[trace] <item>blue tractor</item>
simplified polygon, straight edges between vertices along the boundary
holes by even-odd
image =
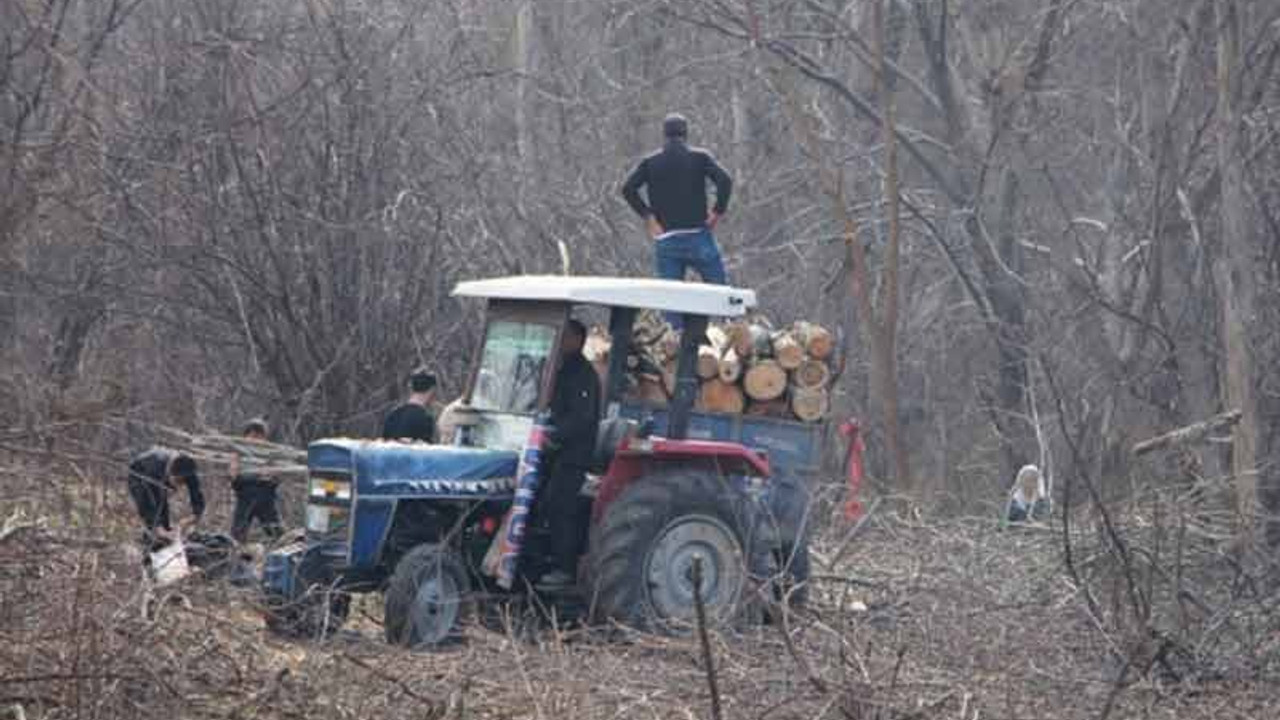
[[[346,619],[352,594],[383,592],[385,635],[390,643],[425,649],[457,639],[466,617],[480,606],[529,596],[547,563],[539,526],[526,523],[539,456],[537,437],[554,388],[562,330],[576,305],[607,308],[613,351],[603,372],[602,417],[589,480],[581,495],[580,524],[585,550],[577,588],[538,601],[597,618],[655,631],[678,631],[693,618],[696,580],[709,618],[719,623],[746,616],[757,598],[786,596],[793,602],[804,602],[809,569],[807,535],[808,483],[819,468],[824,425],[779,419],[696,411],[696,354],[709,318],[742,316],[757,303],[753,291],[731,287],[644,279],[521,276],[460,283],[453,294],[487,301],[485,334],[467,385],[457,437],[451,445],[331,438],[311,443],[308,450],[309,479],[305,537],[268,555],[262,579],[273,628],[311,636],[334,630]],[[623,400],[628,346],[639,311],[646,309],[681,314],[684,323],[673,400],[663,409]]]

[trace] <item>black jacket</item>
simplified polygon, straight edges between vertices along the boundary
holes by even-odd
[[[435,420],[431,413],[423,406],[413,403],[405,403],[394,410],[385,420],[382,435],[382,439],[409,439],[427,442],[434,442],[435,436]]]
[[[170,461],[178,452],[159,447],[148,450],[134,457],[129,464],[129,483],[138,504],[138,512],[149,528],[158,525],[168,528],[168,492],[176,489],[166,476]],[[193,474],[186,482],[192,513],[198,517],[203,515],[206,505],[198,476]]]
[[[599,379],[593,367],[581,354],[565,357],[558,372],[551,407],[551,421],[554,428],[553,440],[555,444],[553,454],[556,462],[579,467],[588,467],[593,457],[600,412],[600,386]]]
[[[721,215],[727,210],[732,188],[732,179],[707,150],[690,147],[682,141],[668,141],[663,149],[646,157],[633,171],[623,185],[622,194],[633,209],[644,218],[654,215],[666,231],[704,228],[707,214],[706,180],[710,179],[716,187],[715,211]],[[648,204],[640,197],[639,190],[643,186],[647,188]]]

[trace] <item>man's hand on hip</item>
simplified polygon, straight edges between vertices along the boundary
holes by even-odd
[[[649,215],[646,219],[646,228],[651,238],[655,239],[663,233],[664,229],[655,216]]]
[[[715,211],[713,210],[708,213],[705,223],[708,230],[714,230],[721,216]]]

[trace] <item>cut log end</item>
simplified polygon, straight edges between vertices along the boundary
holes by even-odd
[[[786,392],[787,384],[787,373],[775,360],[754,360],[746,372],[743,382],[744,389],[748,397],[756,401],[770,400],[780,397]]]
[[[829,366],[822,360],[807,358],[792,372],[792,383],[801,388],[810,389],[823,388],[829,383],[831,372]]]
[[[818,389],[802,388],[793,386],[789,392],[791,410],[798,419],[807,422],[817,422],[826,418],[829,412],[830,403],[828,392],[824,389]]]
[[[834,352],[835,344],[833,334],[822,326],[813,323],[801,322],[796,324],[796,335],[805,352],[811,357],[817,359],[827,359]]]
[[[728,347],[719,362],[718,375],[721,380],[727,383],[735,383],[742,377],[743,364],[739,355],[733,347]]]

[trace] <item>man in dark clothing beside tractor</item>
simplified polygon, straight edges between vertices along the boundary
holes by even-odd
[[[176,451],[157,447],[146,451],[134,457],[129,464],[128,485],[129,492],[144,526],[144,542],[152,551],[174,538],[174,530],[171,524],[168,495],[180,485],[185,485],[188,492],[192,516],[179,524],[184,529],[195,526],[203,515],[206,504],[201,488],[195,459]]]
[[[279,537],[283,532],[279,508],[277,481],[258,472],[251,465],[252,459],[234,456],[231,463],[232,484],[235,500],[231,529],[231,535],[236,542],[242,544],[247,541],[252,522],[256,519],[268,537],[274,539]],[[268,436],[268,427],[265,420],[254,418],[246,423],[242,436],[249,440],[266,441]]]
[[[384,439],[434,442],[436,433],[435,420],[429,409],[435,395],[437,382],[435,376],[424,369],[418,369],[410,376],[410,395],[406,402],[395,409],[385,420],[381,437]]]
[[[578,556],[581,552],[583,523],[580,517],[582,506],[579,497],[594,451],[600,411],[600,383],[597,374],[582,352],[587,332],[582,322],[570,319],[565,327],[561,349],[561,359],[550,409],[553,430],[547,454],[548,472],[535,506],[535,515],[549,533],[549,549],[555,564],[551,571],[543,576],[537,585],[551,589],[573,585],[576,581]]]
[[[629,205],[645,220],[648,232],[655,242],[655,269],[659,278],[683,281],[687,267],[694,269],[705,283],[728,284],[721,253],[711,232],[727,209],[732,189],[732,179],[707,150],[689,146],[687,142],[688,128],[686,118],[672,113],[663,122],[664,148],[643,159],[623,184],[622,193]],[[708,179],[716,186],[716,202],[708,213],[706,185]],[[648,202],[641,198],[639,190],[645,186]],[[678,324],[678,318],[671,316],[668,321]]]

